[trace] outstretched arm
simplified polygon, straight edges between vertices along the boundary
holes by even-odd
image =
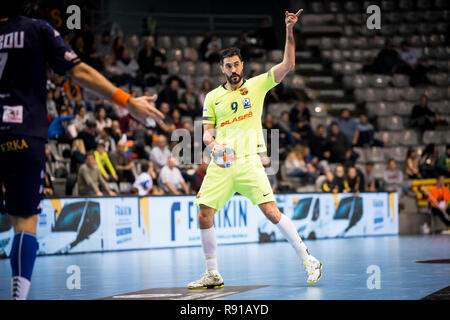
[[[159,122],[165,116],[152,104],[157,100],[157,95],[149,96],[143,96],[135,99],[116,87],[100,73],[85,63],[80,63],[72,68],[68,73],[82,86],[91,89],[100,95],[115,102],[119,102],[122,106],[127,108],[133,117],[144,123],[147,117],[151,117]]]
[[[290,13],[287,11],[285,12],[286,34],[286,40],[283,61],[279,64],[273,67],[274,78],[277,83],[281,82],[284,78],[290,71],[295,69],[295,42],[293,32],[294,25],[297,23],[299,15],[302,13],[303,9],[301,9],[296,13]]]

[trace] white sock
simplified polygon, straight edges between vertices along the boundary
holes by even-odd
[[[11,291],[13,300],[26,300],[30,288],[31,282],[27,279],[23,277],[17,276],[16,276],[11,279]]]
[[[282,214],[279,223],[275,224],[279,229],[284,236],[293,247],[300,258],[304,261],[310,254],[306,246],[300,237],[294,225],[290,219],[286,216]]]
[[[208,229],[202,229],[200,230],[202,246],[206,263],[207,271],[209,272],[211,271],[218,272],[217,259],[216,255],[217,247],[217,243],[216,234],[214,226]]]

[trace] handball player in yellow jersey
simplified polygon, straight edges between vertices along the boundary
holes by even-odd
[[[238,48],[228,48],[221,52],[220,66],[222,73],[226,76],[227,82],[208,93],[205,99],[203,113],[204,134],[203,139],[206,145],[212,147],[213,153],[221,149],[226,145],[235,151],[236,159],[232,166],[224,168],[211,161],[195,202],[199,208],[199,222],[202,247],[206,263],[206,272],[200,279],[187,284],[188,289],[209,289],[223,287],[224,283],[218,269],[216,253],[217,243],[214,225],[214,216],[236,192],[250,199],[254,205],[258,205],[266,217],[275,224],[293,247],[303,263],[306,272],[308,285],[317,282],[321,276],[322,264],[310,254],[290,219],[278,210],[272,190],[258,153],[266,151],[262,130],[261,118],[264,99],[267,92],[283,80],[290,71],[295,69],[295,45],[293,29],[303,9],[295,13],[285,12],[286,34],[286,41],[283,61],[267,72],[247,80],[243,78],[243,62]],[[216,138],[211,132],[216,129]]]

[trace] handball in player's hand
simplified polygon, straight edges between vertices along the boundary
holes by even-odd
[[[214,147],[211,154],[214,162],[220,167],[225,168],[231,167],[233,165],[236,158],[236,154],[234,150],[231,147],[224,144],[220,145],[216,144]]]

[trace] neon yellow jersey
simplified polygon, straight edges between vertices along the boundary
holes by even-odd
[[[215,139],[217,143],[222,144],[224,143],[235,149],[237,157],[264,152],[267,150],[264,139],[261,120],[264,101],[267,92],[278,84],[274,79],[273,69],[267,72],[247,80],[237,89],[233,91],[228,90],[222,85],[213,90],[206,95],[203,110],[203,124],[214,124],[216,131],[216,135]]]

